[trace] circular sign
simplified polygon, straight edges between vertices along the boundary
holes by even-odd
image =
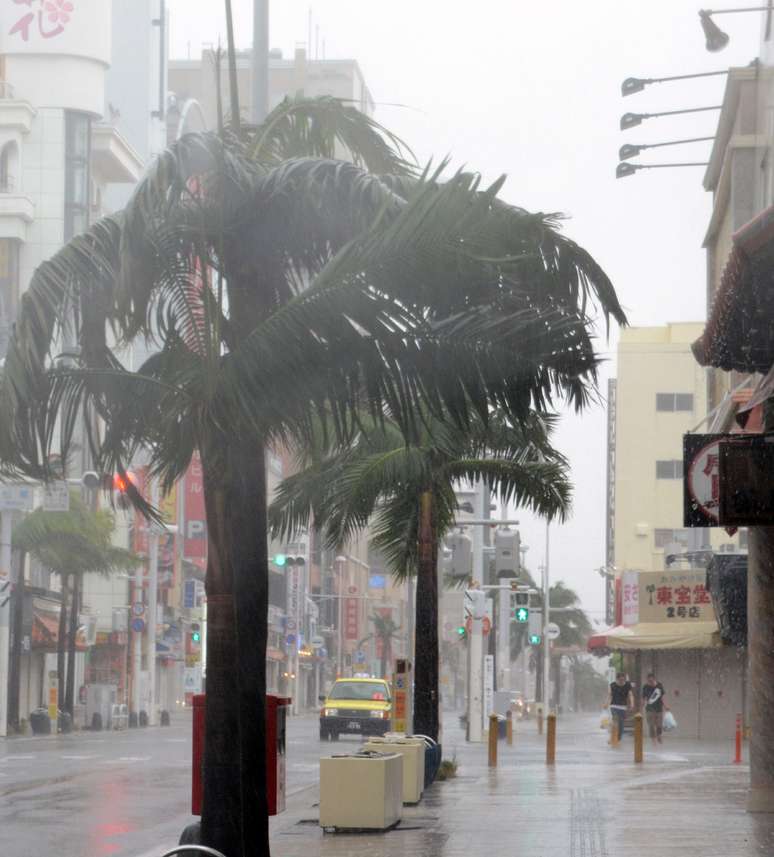
[[[313,649],[321,649],[324,645],[324,638],[318,635],[311,638],[310,643]]]
[[[286,638],[286,644],[289,646],[293,646],[296,642],[296,636],[292,634],[288,634]]]
[[[362,651],[357,651],[355,654],[355,658],[356,662],[360,664],[365,663],[366,659],[366,654]]]
[[[550,623],[545,626],[544,633],[545,637],[549,640],[553,640],[557,639],[560,635],[560,629],[558,625],[554,623]]]
[[[131,625],[133,631],[137,633],[141,633],[145,627],[145,623],[143,619],[139,618],[134,618]]]
[[[718,509],[719,503],[719,442],[716,440],[709,443],[698,451],[691,462],[688,471],[688,492],[694,507],[699,509],[703,514],[715,521],[719,519]]]
[[[141,602],[135,602],[132,606],[132,612],[135,617],[140,617],[144,614],[145,610],[144,604]]]
[[[485,635],[489,634],[491,630],[491,620],[485,616],[482,620],[482,634]],[[468,616],[466,620],[465,625],[466,632],[469,634],[472,632],[472,617]]]

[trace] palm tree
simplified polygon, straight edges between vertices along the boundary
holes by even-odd
[[[401,626],[396,624],[392,618],[376,611],[370,618],[375,630],[361,641],[358,647],[369,640],[373,639],[377,641],[377,647],[380,654],[380,676],[385,679],[388,675],[388,665],[391,660],[392,640],[397,638]]]
[[[580,600],[576,592],[559,580],[549,588],[550,607],[562,609],[551,615],[550,620],[559,626],[560,632],[556,642],[563,647],[584,646],[593,631],[592,623],[580,605]],[[529,669],[536,672],[536,697],[543,700],[542,686],[543,678],[541,668],[545,640],[541,639],[541,644],[530,648]],[[527,646],[528,632],[527,624],[517,624],[511,628],[511,656],[514,661]],[[554,701],[559,704],[561,654],[551,658],[551,668],[554,678]],[[531,607],[542,610],[544,602],[542,592],[531,596]],[[521,579],[532,588],[536,587],[535,581],[527,569],[522,569]]]
[[[422,433],[421,412],[443,415],[462,427],[476,417],[485,421],[493,404],[515,422],[559,395],[580,409],[588,400],[596,374],[592,302],[606,318],[625,319],[609,280],[589,254],[559,232],[553,216],[527,213],[498,199],[502,179],[484,190],[474,174],[411,173],[393,137],[353,109],[324,100],[317,115],[314,99],[299,99],[284,103],[243,139],[209,133],[187,135],[159,157],[121,214],[100,220],[37,269],[23,300],[0,383],[0,458],[6,471],[49,481],[59,475],[52,452],[68,460],[75,424],[87,417],[89,451],[98,469],[123,475],[140,447],[150,451],[150,473],[166,492],[185,471],[195,450],[201,454],[208,528],[208,676],[202,829],[205,843],[233,856],[269,851],[265,785],[265,663],[268,593],[265,446],[271,440],[305,436],[322,414],[342,441],[354,436],[365,410],[374,421],[389,418],[408,439]],[[159,350],[135,371],[123,362],[124,346],[140,336],[151,338]],[[353,163],[330,159],[336,144],[348,150]],[[127,494],[144,512],[153,513],[129,482]],[[73,341],[76,347],[61,360],[60,342]]]
[[[501,502],[527,506],[542,515],[563,517],[568,510],[570,490],[565,459],[551,447],[550,436],[556,418],[534,413],[525,421],[511,425],[499,414],[490,414],[487,420],[473,418],[464,429],[426,414],[421,434],[409,445],[396,425],[386,422],[372,425],[342,450],[325,451],[319,443],[301,451],[303,469],[281,483],[268,515],[275,534],[286,537],[309,523],[310,515],[324,528],[329,546],[335,548],[371,521],[372,546],[381,551],[398,580],[417,573],[414,731],[437,739],[439,729],[437,564],[440,541],[453,525],[458,508],[454,487],[462,480],[482,480],[499,494]]]
[[[13,547],[31,556],[42,566],[61,577],[61,601],[57,650],[57,673],[62,700],[61,709],[73,716],[76,639],[83,579],[85,575],[95,573],[105,575],[133,571],[141,560],[136,555],[112,544],[114,517],[108,510],[93,511],[72,491],[69,511],[49,512],[40,508],[23,518],[15,527],[13,533]],[[65,676],[65,648],[67,644],[67,667]],[[69,631],[67,619],[69,609]]]

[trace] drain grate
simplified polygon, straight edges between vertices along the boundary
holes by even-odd
[[[574,790],[571,795],[570,844],[570,857],[609,857],[605,834],[605,820],[602,803],[594,793],[588,790]]]

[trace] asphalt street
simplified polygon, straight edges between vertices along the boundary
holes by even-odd
[[[146,857],[163,852],[158,843],[174,842],[184,826],[194,819],[190,814],[191,750],[191,713],[175,713],[171,727],[100,733],[82,732],[64,736],[13,738],[0,742],[0,853],[5,857],[27,857],[52,853],[60,857]],[[288,789],[289,795],[317,782],[321,751],[330,752],[330,746],[319,743],[317,716],[309,715],[290,719],[289,726]]]

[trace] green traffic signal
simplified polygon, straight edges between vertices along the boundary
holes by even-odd
[[[464,637],[466,633],[466,630],[464,626],[459,626],[457,629],[457,633],[459,637]]]
[[[538,634],[532,634],[529,638],[529,644],[535,646],[540,645],[541,641],[541,636]]]
[[[527,623],[529,620],[529,609],[526,607],[520,607],[516,609],[515,614],[516,621],[520,623]]]
[[[283,554],[277,554],[273,560],[274,564],[279,567],[283,567],[286,565],[287,557]]]
[[[191,638],[193,642],[198,643],[201,641],[201,634],[199,631],[195,631],[191,633]]]

